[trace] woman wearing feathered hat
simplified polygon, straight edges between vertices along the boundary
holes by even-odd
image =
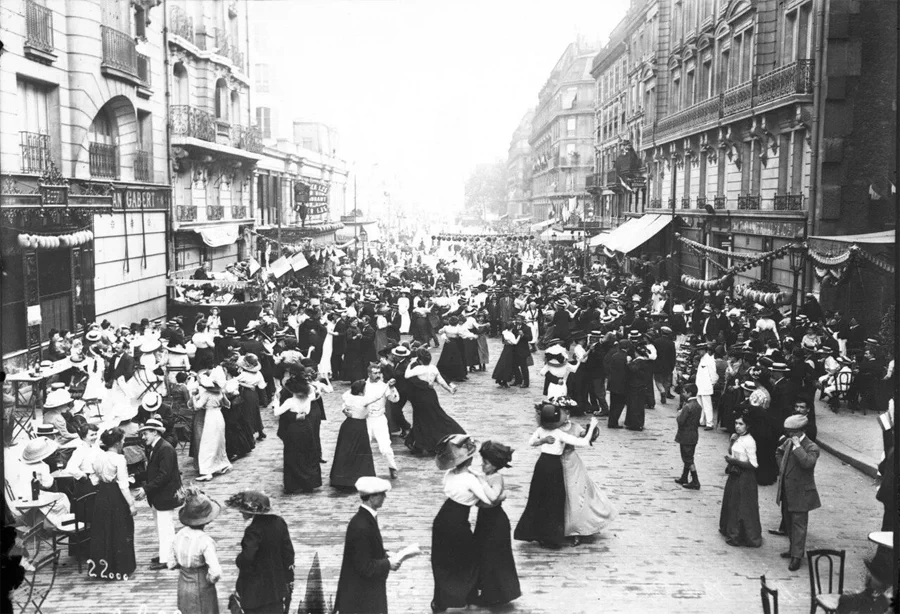
[[[466,435],[447,435],[436,446],[436,462],[438,469],[444,471],[443,490],[447,498],[434,520],[432,527],[432,553],[431,558],[435,587],[431,608],[433,612],[442,612],[451,607],[465,607],[478,601],[477,585],[479,576],[478,549],[469,521],[470,508],[478,503],[490,506],[501,500],[487,482],[480,479],[469,469],[477,452],[475,441]]]
[[[528,441],[532,447],[540,446],[541,454],[535,466],[526,507],[514,532],[514,538],[521,541],[539,541],[543,546],[557,547],[565,541],[565,512],[567,496],[561,457],[567,444],[577,448],[589,446],[593,432],[597,425],[597,418],[593,416],[584,436],[578,438],[562,430],[568,418],[566,408],[549,402],[544,402],[536,406],[539,426]]]
[[[186,488],[184,505],[179,511],[179,519],[184,526],[175,536],[172,547],[172,553],[168,562],[169,569],[180,568],[177,592],[178,611],[202,614],[219,614],[218,597],[215,584],[222,577],[222,568],[217,555],[215,541],[203,529],[221,513],[222,506],[195,487]]]

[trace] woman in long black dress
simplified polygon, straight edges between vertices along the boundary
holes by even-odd
[[[309,383],[303,379],[294,377],[288,380],[283,386],[292,396],[279,405],[274,414],[279,418],[278,436],[284,442],[283,473],[284,494],[292,494],[298,491],[308,493],[322,485],[320,458],[320,451],[317,446],[312,421],[307,419],[310,412],[312,390]]]
[[[497,497],[494,505],[488,506],[480,502],[474,534],[477,547],[479,574],[478,583],[479,605],[492,606],[507,603],[521,596],[521,590],[511,546],[511,526],[508,518],[500,503],[505,499],[503,478],[500,469],[510,466],[513,450],[507,446],[489,441],[484,442],[480,449],[485,480]]]
[[[512,331],[514,324],[513,322],[504,323],[501,337],[503,344],[503,348],[494,369],[492,373],[492,379],[502,388],[509,388],[509,382],[514,380],[515,372],[515,347],[519,340]]]
[[[407,397],[413,409],[413,424],[405,444],[415,454],[425,453],[433,454],[437,443],[448,434],[465,434],[465,430],[443,410],[434,387],[436,383],[453,395],[457,389],[455,384],[448,385],[436,367],[431,364],[431,356],[427,348],[420,348],[407,367],[405,374],[407,386]]]
[[[88,577],[93,579],[114,580],[128,580],[136,568],[134,545],[134,526],[135,504],[129,489],[127,464],[122,453],[125,432],[117,426],[101,434],[101,448],[103,452],[97,455],[94,462],[94,474],[99,481],[94,501],[93,516],[91,524],[90,555],[87,564]]]
[[[443,488],[447,498],[433,521],[431,562],[435,586],[431,608],[433,612],[442,612],[451,607],[463,607],[478,602],[479,558],[478,546],[469,523],[469,509],[478,502],[491,506],[499,499],[486,482],[479,479],[470,469],[476,450],[475,442],[467,435],[449,435],[438,442],[436,462],[439,469],[444,471]]]
[[[343,412],[346,417],[340,428],[336,444],[330,476],[330,486],[338,488],[354,488],[357,478],[376,475],[367,424],[368,407],[364,402],[365,380],[358,380],[351,385],[351,389],[343,394]]]
[[[231,461],[246,456],[255,448],[254,429],[252,423],[252,416],[242,392],[244,388],[240,386],[239,379],[241,368],[233,361],[222,362],[222,367],[228,378],[222,388],[228,403],[223,405],[222,413],[225,424],[225,444],[227,457]],[[197,411],[201,411],[206,412],[205,408],[199,407]],[[199,454],[199,440],[196,448]],[[205,422],[205,415],[201,427]]]
[[[341,377],[342,381],[350,383],[359,379],[365,379],[366,375],[366,363],[363,356],[363,336],[354,318],[347,330],[345,340],[345,347],[341,372]],[[373,338],[373,348],[374,346],[374,336]]]
[[[457,316],[449,316],[447,325],[440,330],[447,339],[443,345],[437,366],[444,379],[448,381],[464,381],[468,379],[467,374],[468,367],[465,357],[463,340],[467,338],[477,338],[459,325],[459,320]]]
[[[727,538],[726,543],[732,546],[760,547],[762,543],[758,498],[758,487],[755,473],[758,466],[756,442],[751,434],[743,416],[739,416],[734,421],[735,433],[731,438],[729,453],[726,457],[728,478],[725,486],[720,515],[720,533]]]

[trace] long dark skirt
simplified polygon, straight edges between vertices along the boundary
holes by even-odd
[[[263,433],[263,427],[260,410],[260,396],[257,387],[250,387],[240,386],[240,395],[244,403],[244,412],[249,420],[249,425],[253,433]]]
[[[415,313],[411,315],[411,321],[410,332],[412,335],[414,340],[424,344],[428,344],[430,340],[429,325],[427,317],[419,315]]]
[[[320,460],[320,451],[316,444],[313,424],[310,419],[297,420],[294,412],[287,412],[280,417],[279,436],[284,441],[283,464],[283,481],[285,494],[289,494],[299,491],[309,492],[322,485],[322,480]]]
[[[226,453],[229,459],[239,458],[245,456],[255,448],[255,440],[253,435],[252,418],[247,410],[247,406],[241,396],[235,396],[229,408],[223,408],[222,413],[225,423],[225,433]]]
[[[321,398],[311,400],[310,411],[307,420],[311,421],[315,439],[315,444],[318,451],[320,461],[323,460],[320,434],[321,428],[321,421],[325,419],[324,410],[324,404]]]
[[[725,486],[720,516],[720,533],[737,545],[749,547],[759,547],[762,543],[761,526],[759,512],[757,479],[753,469],[741,469],[741,475],[729,475]]]
[[[515,369],[514,346],[506,344],[504,344],[500,355],[492,373],[492,378],[498,383],[508,383],[514,379]]]
[[[206,412],[205,408],[198,408],[194,413],[192,419],[192,423],[191,440],[189,448],[189,456],[196,461],[198,456],[200,441],[205,422],[205,416]],[[227,437],[228,431],[226,422],[226,448],[227,446]]]
[[[212,368],[215,363],[215,348],[197,348],[194,358],[191,361],[192,369],[196,372]]]
[[[91,526],[90,554],[87,564],[88,577],[93,579],[112,580],[127,580],[132,576],[136,568],[134,545],[134,523],[127,501],[116,483],[101,482],[98,486]]]
[[[467,365],[464,354],[462,344],[463,339],[457,338],[449,338],[443,345],[440,357],[437,363],[437,368],[446,381],[462,381],[467,378]]]
[[[481,364],[479,355],[477,338],[475,339],[464,339],[463,342],[464,353],[466,362],[469,368],[475,367]]]
[[[357,479],[364,476],[372,476],[376,475],[371,447],[368,432],[366,419],[348,418],[341,425],[336,443],[333,462],[330,474],[330,485],[339,488],[350,488],[354,486]]]
[[[451,434],[466,434],[465,430],[441,408],[436,391],[424,382],[414,377],[416,381],[410,380],[408,399],[413,409],[413,415],[412,428],[404,444],[414,453],[423,453],[433,454],[437,443],[445,436]]]
[[[447,498],[434,520],[432,530],[432,549],[431,558],[434,581],[434,603],[437,609],[466,606],[477,601],[477,583],[479,578],[477,545],[468,520],[470,508]]]
[[[758,467],[755,472],[757,484],[763,486],[774,484],[777,479],[779,469],[776,459],[776,452],[780,430],[772,418],[769,410],[757,407],[750,406],[748,410],[748,417],[750,428],[757,445],[757,451]]]
[[[480,594],[481,605],[495,605],[509,602],[521,596],[521,590],[511,546],[511,528],[509,520],[501,505],[493,508],[479,508],[474,535],[478,550],[478,562],[479,572],[478,587]]]
[[[204,565],[196,568],[180,568],[177,590],[177,604],[179,612],[201,614],[219,614],[218,600],[216,586],[207,580],[208,566]]]
[[[629,389],[626,398],[626,403],[627,411],[624,424],[626,428],[637,429],[643,429],[645,421],[646,393],[644,388],[639,389]]]
[[[740,413],[739,405],[744,399],[744,394],[741,388],[734,389],[726,387],[719,399],[718,406],[718,419],[719,425],[726,429],[727,433],[734,433],[734,422],[736,418]]]
[[[363,354],[363,349],[359,340],[355,339],[351,339],[346,342],[346,346],[343,358],[343,364],[341,368],[341,381],[351,383],[359,379],[365,379],[367,375],[367,369]]]
[[[566,494],[562,464],[560,456],[542,453],[536,464],[530,486],[527,504],[514,532],[514,539],[521,541],[537,541],[554,545],[563,544],[565,537],[565,512]]]

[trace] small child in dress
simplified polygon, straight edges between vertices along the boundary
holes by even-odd
[[[177,600],[178,610],[182,612],[218,612],[218,598],[215,584],[222,577],[222,568],[217,555],[215,542],[204,530],[206,525],[213,521],[221,511],[221,505],[194,487],[186,488],[185,505],[179,510],[179,519],[185,526],[176,534],[171,547],[168,565],[169,569],[181,568],[178,581]]]

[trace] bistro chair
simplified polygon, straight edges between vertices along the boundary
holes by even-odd
[[[810,614],[814,614],[820,606],[825,613],[833,613],[837,611],[839,597],[843,591],[845,555],[845,550],[820,549],[807,551],[808,564],[810,577],[811,595],[811,605]],[[827,570],[824,574],[822,568],[827,566]]]
[[[836,374],[835,386],[835,390],[829,402],[829,404],[836,413],[839,408],[842,401],[847,402],[849,406],[851,399],[851,393],[854,376],[852,372],[843,371]]]
[[[71,526],[73,530],[55,533],[56,546],[68,546],[70,555],[74,556],[76,560],[79,574],[82,572],[82,560],[87,558],[90,546],[91,530],[91,523],[88,519],[93,517],[94,498],[97,491],[93,491],[74,499],[71,508],[77,516],[83,518],[83,521],[67,523],[67,527]]]
[[[769,587],[767,584],[765,575],[761,575],[760,578],[761,585],[760,592],[762,604],[763,614],[779,614],[778,601],[778,590]]]
[[[137,398],[140,399],[149,392],[156,392],[163,396],[165,392],[158,389],[164,384],[164,377],[153,374],[152,377],[148,374],[145,367],[139,364],[135,364],[134,371],[134,378],[138,383],[142,389]]]

